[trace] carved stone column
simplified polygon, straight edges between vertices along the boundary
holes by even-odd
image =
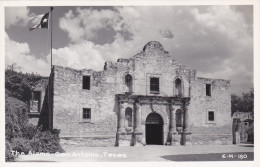
[[[176,132],[176,122],[175,113],[175,109],[173,105],[171,103],[170,108],[170,131],[171,133]]]
[[[189,115],[188,108],[189,102],[187,101],[185,101],[184,106],[184,128],[183,133],[184,137],[183,135],[184,142],[183,140],[184,145],[191,145],[191,135],[189,119]]]
[[[171,141],[171,145],[180,145],[180,136],[179,136],[177,131],[176,130],[176,111],[173,105],[174,104],[170,104],[170,131]]]
[[[119,123],[118,132],[121,133],[125,133],[126,132],[125,127],[125,113],[123,103],[119,103]]]
[[[184,112],[185,116],[184,125],[185,123],[184,130],[186,132],[190,132],[189,122],[189,118],[188,107],[186,104],[184,107]]]
[[[136,133],[140,133],[142,131],[141,126],[141,107],[140,102],[136,102],[135,105],[136,112],[134,113],[136,113],[135,116],[136,116],[135,119],[135,127],[134,132]]]

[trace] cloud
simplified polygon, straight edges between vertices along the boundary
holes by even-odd
[[[100,49],[91,42],[86,41],[79,44],[71,44],[66,47],[58,49],[53,49],[53,64],[78,69],[89,68],[87,69],[101,70],[103,67],[105,61],[101,55],[103,55],[99,51]],[[46,58],[36,58],[31,52],[28,43],[21,43],[14,41],[10,39],[7,33],[5,33],[5,66],[7,67],[8,65],[17,64],[21,71],[30,73],[32,72],[37,73],[44,76],[48,76],[50,72],[50,55],[43,56]]]
[[[252,27],[246,20],[244,15],[240,12],[228,6],[222,6],[221,8],[217,6],[212,6],[207,8],[205,12],[201,12],[195,8],[190,11],[194,17],[194,28],[197,29],[201,37],[196,45],[192,45],[190,50],[195,52],[191,53],[186,53],[186,55],[193,56],[193,66],[197,67],[201,74],[208,77],[230,79],[232,84],[232,90],[236,92],[248,91],[250,87],[253,87],[253,39],[250,27]],[[247,87],[247,90],[241,90],[241,87]],[[190,40],[191,41],[196,41],[194,36]],[[204,64],[201,66],[198,64]]]
[[[96,47],[92,42],[85,41],[79,44],[70,44],[69,46],[62,48],[58,49],[54,49],[53,54],[53,61],[55,65],[58,65],[65,66],[77,69],[83,69],[85,68],[97,70],[101,70],[104,63],[105,62],[102,56],[102,55]]]
[[[109,33],[113,33],[113,31],[117,31],[122,30],[117,27],[116,28],[117,21],[118,23],[120,19],[118,15],[115,11],[107,9],[98,10],[77,8],[75,12],[74,13],[71,9],[68,13],[66,13],[64,17],[60,19],[59,24],[61,29],[68,33],[68,35],[72,42],[78,42],[82,40],[90,40],[94,41],[98,39],[99,38],[103,38],[103,40],[106,40],[104,36],[103,31],[108,31]]]
[[[66,47],[53,50],[53,60],[56,65],[66,66],[78,69],[85,68],[90,68],[96,70],[102,70],[105,61],[115,61],[119,58],[129,58],[140,52],[145,44],[150,41],[159,41],[175,60],[191,68],[198,70],[198,74],[203,77],[230,79],[232,84],[232,89],[237,92],[246,91],[253,85],[253,48],[252,25],[250,12],[250,8],[246,8],[246,15],[243,8],[239,8],[227,6],[174,6],[152,7],[133,7],[125,6],[98,10],[89,8],[86,9],[78,8],[74,11],[71,10],[62,16],[59,21],[59,25],[62,30],[66,32],[70,41]],[[27,56],[31,56],[29,48],[25,43],[16,43],[20,49],[19,53]],[[42,59],[47,63],[50,57],[48,56],[46,61]]]
[[[67,32],[72,42],[83,42],[84,40],[91,41],[93,45],[90,49],[97,53],[105,60],[110,60],[114,61],[120,57],[128,58],[138,53],[147,42],[154,40],[161,42],[174,58],[184,64],[198,70],[199,74],[206,77],[230,79],[234,81],[235,89],[238,89],[240,83],[252,87],[253,73],[252,62],[253,56],[253,39],[250,30],[251,25],[247,22],[243,13],[228,6],[211,6],[197,7],[187,6],[182,8],[169,6],[165,7],[116,7],[112,10],[110,9],[102,10],[82,9],[78,8],[75,15],[71,10],[60,21],[60,25],[63,30]],[[108,29],[113,30],[109,37],[111,41],[104,44],[96,43],[97,39],[108,40],[96,32],[103,29]],[[123,35],[122,31],[129,33],[131,38],[126,39]],[[100,63],[100,68],[104,65]],[[67,25],[73,24],[72,27]]]
[[[5,27],[8,28],[12,25],[26,25],[27,21],[26,20],[28,19],[29,9],[26,7],[15,7],[17,8],[10,7],[6,7],[5,10]]]
[[[218,6],[212,6],[207,9],[207,13],[200,13],[195,7],[191,12],[194,16],[196,21],[200,24],[204,26],[205,28],[212,29],[217,32],[221,34],[225,34],[230,40],[235,39],[243,37],[248,35],[248,31],[245,31],[248,26],[245,21],[241,13],[237,12],[234,10],[232,10],[230,6],[222,6],[220,11]]]
[[[7,33],[5,33],[5,64],[6,68],[7,66],[15,63],[16,64],[20,67],[22,71],[31,73],[31,72],[40,74],[48,77],[50,70],[45,70],[50,68],[50,66],[47,60],[42,59],[38,59],[33,55],[31,55],[29,45],[26,43],[22,43],[16,42],[10,39]]]
[[[53,62],[56,66],[57,65],[74,68],[77,69],[84,69],[84,68],[96,70],[98,71],[103,69],[105,61],[114,61],[114,62],[119,58],[125,57],[125,58],[129,57],[128,54],[133,55],[138,52],[136,50],[141,51],[138,49],[133,49],[133,47],[130,41],[124,41],[123,37],[119,35],[119,37],[117,36],[115,41],[111,44],[100,45],[90,41],[85,40],[80,42],[81,43],[72,43],[67,46],[63,48],[55,49],[53,49]],[[124,45],[121,44],[124,43]],[[48,59],[50,59],[49,56]]]

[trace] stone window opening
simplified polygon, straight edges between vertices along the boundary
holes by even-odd
[[[131,93],[132,93],[132,76],[129,74],[128,73],[125,77],[125,83],[128,89],[128,92]]]
[[[82,118],[85,119],[91,119],[91,109],[89,108],[83,108],[83,113]]]
[[[128,107],[127,109],[126,107],[125,114],[125,123],[126,131],[128,132],[132,131],[133,125],[133,114],[132,109]]]
[[[41,91],[33,91],[32,99],[31,101],[30,108],[30,112],[40,112],[41,102]]]
[[[215,121],[214,111],[209,111],[208,114],[208,121]]]
[[[206,84],[206,96],[211,96],[211,84]]]
[[[82,83],[83,89],[90,90],[90,76],[83,76],[83,85]]]
[[[183,115],[182,110],[179,109],[177,110],[175,116],[176,114],[175,120],[176,118],[176,127],[178,132],[181,132],[182,131],[183,123]]]
[[[175,95],[180,96],[182,95],[182,84],[180,79],[178,77],[175,81],[175,91],[176,91]]]
[[[160,89],[159,91],[159,78],[153,77],[151,78],[150,79],[150,92],[153,93],[159,93]]]

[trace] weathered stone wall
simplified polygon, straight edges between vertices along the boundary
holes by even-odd
[[[140,53],[129,59],[120,59],[116,62],[105,62],[104,71],[82,70],[75,70],[58,66],[54,66],[53,73],[54,74],[53,81],[54,98],[53,103],[53,127],[61,130],[60,137],[67,137],[108,138],[112,138],[116,136],[118,125],[118,121],[117,117],[119,108],[115,94],[123,94],[128,91],[125,81],[125,75],[130,74],[133,79],[132,95],[155,96],[169,97],[176,96],[175,81],[178,77],[181,81],[181,85],[182,97],[191,97],[190,104],[188,108],[189,120],[195,144],[227,142],[226,136],[231,135],[231,124],[230,85],[229,81],[197,78],[196,74],[196,70],[192,70],[176,62],[163,48],[158,42],[149,42]],[[145,121],[147,117],[153,110],[162,116],[164,123],[163,132],[164,130],[164,143],[166,143],[170,125],[169,120],[169,106],[162,104],[154,104],[152,106],[149,104],[141,104],[142,127],[143,133],[139,140],[145,140]],[[156,94],[150,93],[150,77],[158,77],[160,84],[160,91]],[[82,77],[86,75],[90,75],[90,90],[82,89]],[[91,121],[86,121],[82,119],[82,114],[83,108],[91,108]],[[215,122],[207,122],[207,112],[212,109],[215,113]],[[205,84],[212,83],[212,96],[207,98]],[[134,111],[133,104],[125,104],[124,110],[129,106]],[[131,134],[124,138],[131,141]],[[177,106],[177,109],[183,110],[182,106]],[[203,134],[207,134],[208,137],[203,138]]]
[[[116,86],[114,83],[115,78],[109,75],[111,71],[100,72],[96,72],[91,70],[85,70],[79,71],[67,68],[55,66],[54,71],[54,110],[53,117],[54,121],[53,124],[55,128],[61,129],[61,137],[80,137],[103,136],[114,136],[116,131],[116,119],[117,106],[115,102],[115,95]],[[89,75],[91,76],[90,86],[90,90],[82,89],[82,76]],[[82,116],[83,108],[91,108],[91,120],[90,122],[83,120]]]
[[[228,145],[232,144],[232,135],[224,135],[222,134],[218,135],[210,134],[212,135],[196,134],[192,134],[192,144],[197,145],[208,145],[206,144],[213,145]]]
[[[56,128],[61,129],[61,136],[77,136],[82,137],[96,135],[115,135],[117,124],[117,116],[118,108],[115,97],[116,94],[121,94],[128,91],[128,90],[125,84],[125,74],[131,74],[133,78],[133,94],[144,95],[173,96],[174,94],[174,82],[177,76],[183,81],[183,91],[185,96],[189,96],[189,78],[194,72],[179,64],[170,57],[167,52],[160,48],[153,48],[154,46],[147,45],[145,49],[131,59],[119,59],[118,62],[106,62],[104,69],[104,71],[97,72],[92,70],[77,70],[56,66],[54,68],[54,103],[53,126]],[[160,78],[160,94],[150,94],[150,77],[155,76]],[[86,90],[82,89],[82,76],[87,75],[91,76],[91,81],[90,90]],[[91,122],[84,122],[81,117],[83,108],[91,108]]]
[[[230,81],[217,79],[197,78],[197,80],[192,81],[191,88],[191,97],[190,104],[188,108],[193,142],[196,143],[202,143],[206,144],[211,143],[231,143],[232,139],[232,130],[231,107],[230,84]],[[214,115],[215,119],[214,121],[208,121],[208,111],[214,111]],[[211,96],[206,96],[206,84],[211,84]]]
[[[254,122],[253,123],[254,118],[253,115],[255,115],[251,112],[234,112],[232,116],[233,122],[233,129],[232,127],[233,135],[233,142],[234,144],[238,144],[242,142],[253,142],[253,135],[248,135],[246,131],[247,131]]]
[[[114,146],[115,144],[115,136],[113,137],[88,137],[90,138],[82,137],[78,138],[70,137],[68,138],[64,137],[60,139],[60,143],[62,147],[62,148],[67,149],[65,148],[70,148],[74,146],[80,147],[78,146],[87,147],[85,146],[92,147],[101,147]]]
[[[134,84],[134,90],[133,90],[135,94],[146,95],[155,95],[150,93],[150,77],[160,77],[160,93],[157,95],[164,96],[175,96],[176,89],[174,91],[175,81],[178,78],[180,78],[182,82],[182,91],[184,97],[189,97],[189,82],[190,78],[195,78],[195,70],[191,70],[184,66],[178,63],[165,51],[161,45],[154,43],[148,43],[144,48],[144,50],[133,57],[135,64],[134,79],[135,77]]]
[[[48,95],[48,90],[46,89],[48,85],[49,78],[44,78],[40,80],[39,80],[33,90],[33,91],[40,92],[40,99],[34,99],[36,98],[31,99],[30,104],[30,110],[29,115],[28,113],[30,119],[28,121],[35,126],[37,126],[39,122],[39,119],[41,111],[43,112],[45,112],[41,110],[45,107],[44,106],[45,94],[47,93]],[[40,107],[38,106],[39,104],[40,102]],[[40,101],[37,101],[38,100]]]

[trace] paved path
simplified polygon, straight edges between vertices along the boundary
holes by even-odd
[[[85,161],[89,162],[98,161],[119,161],[123,162],[136,161],[220,161],[230,161],[253,160],[253,156],[254,147],[251,145],[205,145],[183,146],[168,146],[148,145],[150,146],[128,147],[79,147],[67,148],[65,149],[66,153],[55,154],[47,155],[22,155],[16,160],[22,162],[36,161],[55,162],[81,162]]]

